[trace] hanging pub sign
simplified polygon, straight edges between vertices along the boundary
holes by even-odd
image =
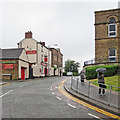
[[[1,61],[1,64],[13,64],[17,63],[17,61]]]
[[[47,67],[47,64],[42,63],[40,64]]]
[[[4,69],[13,69],[13,64],[4,64]]]
[[[44,59],[44,62],[48,62],[48,58],[46,56]]]
[[[36,54],[38,52],[35,50],[30,50],[25,52],[27,53],[25,54]]]

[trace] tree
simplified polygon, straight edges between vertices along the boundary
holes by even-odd
[[[80,63],[78,62],[73,61],[75,60],[68,60],[66,61],[65,62],[65,67],[64,68],[65,72],[73,72],[78,73],[78,67],[80,67]]]

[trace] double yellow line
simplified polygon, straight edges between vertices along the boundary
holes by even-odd
[[[67,79],[63,81],[59,84],[59,89],[61,92],[63,94],[74,101],[89,108],[103,114],[108,116],[112,118],[114,118],[120,120],[120,116],[115,115],[106,111],[96,107],[87,103],[72,96],[66,92],[64,91],[63,86],[63,85]]]
[[[10,84],[12,83],[7,83],[3,85],[0,85],[0,87],[5,86]]]

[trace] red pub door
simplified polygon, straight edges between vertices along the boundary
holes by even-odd
[[[23,67],[21,67],[21,80],[25,80],[25,68]]]

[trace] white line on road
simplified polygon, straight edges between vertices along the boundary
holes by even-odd
[[[57,99],[61,100],[62,99],[56,96]]]
[[[54,94],[54,92],[51,93]]]
[[[11,90],[6,93],[0,96],[0,98],[1,98],[9,93],[13,91],[14,90]]]
[[[75,108],[76,108],[76,107],[68,103],[69,106]]]
[[[23,87],[25,86],[21,86],[19,87]]]
[[[88,115],[98,119],[100,119],[100,118],[92,114],[88,113],[87,112]]]

